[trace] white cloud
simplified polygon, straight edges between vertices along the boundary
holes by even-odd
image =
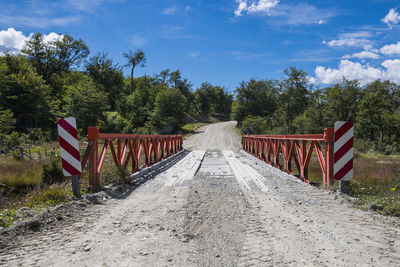
[[[30,37],[25,36],[21,31],[17,31],[13,28],[7,28],[9,29],[0,31],[0,49],[2,48],[6,50],[20,50],[24,47],[25,43],[29,38]]]
[[[25,46],[25,42],[29,40],[33,35],[33,33],[32,33],[27,36],[24,35],[21,31],[17,31],[13,28],[7,28],[9,29],[0,31],[0,51],[9,50],[13,52],[19,52]],[[64,35],[60,35],[53,32],[50,33],[44,36],[44,41],[47,43],[57,40],[61,39]]]
[[[307,79],[308,79],[308,83],[314,85],[318,84],[317,83],[317,81],[314,77],[308,76]]]
[[[134,35],[133,37],[132,35],[131,42],[132,43],[137,46],[142,46],[146,44],[147,43],[147,39],[145,39],[145,38],[138,35]]]
[[[11,25],[26,26],[38,28],[44,28],[52,26],[63,26],[76,23],[80,21],[82,17],[76,16],[70,16],[54,18],[38,17],[17,16],[13,16],[3,15],[0,14],[0,23],[2,24]]]
[[[49,43],[55,41],[61,40],[63,37],[63,35],[52,32],[47,35],[44,35],[44,42]]]
[[[237,9],[234,12],[236,16],[241,16],[242,12],[246,11],[249,13],[257,13],[259,12],[268,14],[270,10],[276,6],[279,2],[279,0],[260,0],[252,2],[249,6],[248,1],[249,0],[237,0],[235,1],[239,4]]]
[[[338,69],[330,68],[326,68],[321,66],[317,66],[315,70],[315,74],[318,81],[324,84],[331,84],[340,82],[342,79],[344,77],[351,80],[359,80],[361,85],[365,85],[374,81],[378,79],[385,80],[390,80],[399,83],[400,81],[400,59],[390,60],[386,60],[380,65],[385,68],[379,68],[373,67],[368,64],[363,64],[344,59],[346,60],[341,60]]]
[[[116,0],[66,0],[67,4],[66,6],[77,10],[86,12],[90,13],[94,12],[94,8],[95,9],[105,2],[120,2]]]
[[[253,13],[262,12],[267,13],[274,7],[279,3],[279,0],[259,0],[258,2],[254,2],[247,8],[249,13]]]
[[[398,83],[400,82],[400,61],[399,59],[395,59],[393,60],[387,60],[382,63],[382,66],[386,68],[387,70],[384,74],[384,79],[394,81]]]
[[[346,55],[342,57],[345,59],[353,58],[366,59],[378,59],[380,57],[377,53],[370,51],[362,51],[362,52],[351,54],[353,55]]]
[[[242,0],[236,0],[238,6],[234,13],[237,16],[242,16],[246,11],[248,15],[249,14],[253,14],[260,13],[277,19],[271,21],[272,23],[277,24],[303,25],[306,24],[318,24],[320,25],[326,23],[327,19],[328,19],[336,15],[336,12],[333,10],[324,9],[320,9],[312,5],[305,3],[298,4],[294,5],[280,4],[280,0],[260,0],[256,1]]]
[[[338,39],[332,40],[328,42],[323,40],[323,44],[326,44],[331,47],[340,47],[344,46],[355,47],[362,47],[367,50],[371,49],[372,47],[372,42],[369,38],[373,35],[369,32],[365,32],[364,31],[360,32],[356,32],[352,33],[341,34]]]
[[[162,14],[167,15],[173,15],[177,13],[178,13],[178,9],[175,7],[171,7],[164,9],[162,12]]]
[[[394,25],[398,24],[400,21],[400,15],[396,10],[396,9],[391,8],[393,9],[390,9],[388,14],[382,19],[380,20],[389,26],[390,28]]]
[[[392,44],[383,46],[380,50],[381,53],[385,55],[400,55],[400,42],[396,43],[398,44]]]
[[[191,10],[190,6],[185,6],[184,8],[180,8],[172,6],[171,7],[165,8],[161,13],[164,15],[184,15],[189,12],[191,11]]]
[[[189,58],[196,59],[200,56],[200,53],[196,52],[191,53],[189,54]]]

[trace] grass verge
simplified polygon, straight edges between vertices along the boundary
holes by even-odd
[[[184,138],[186,138],[190,136],[192,134],[199,128],[202,126],[204,126],[208,124],[206,123],[197,122],[195,123],[188,123],[183,126],[182,127],[182,131]]]
[[[11,208],[0,210],[0,227],[5,228],[9,227],[14,223],[21,220],[28,218],[40,213],[49,208],[71,201],[73,195],[70,187],[65,184],[61,184],[57,185],[53,185],[49,187],[45,188],[37,188],[26,195],[23,202],[17,203]]]

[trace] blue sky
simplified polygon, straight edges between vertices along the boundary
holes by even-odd
[[[293,66],[303,69],[308,73],[311,82],[320,87],[340,81],[343,76],[352,79],[359,79],[363,85],[379,78],[400,82],[400,2],[388,0],[336,0],[315,1],[305,0],[224,0],[216,1],[200,0],[184,1],[176,0],[156,1],[134,0],[80,0],[48,1],[44,0],[12,1],[0,0],[0,51],[9,50],[18,51],[31,33],[44,32],[51,39],[66,33],[76,38],[82,38],[90,48],[92,55],[99,51],[106,51],[120,66],[126,62],[121,53],[142,48],[147,55],[147,66],[136,70],[136,75],[153,74],[168,68],[172,70],[180,69],[183,76],[193,82],[195,88],[205,81],[234,90],[241,81],[247,81],[251,78],[266,79],[277,79],[284,76],[283,69]]]

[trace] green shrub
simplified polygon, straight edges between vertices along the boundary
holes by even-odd
[[[129,177],[130,175],[129,171],[126,168],[122,166],[119,167],[115,166],[111,166],[113,167],[106,168],[102,174],[101,176],[101,180],[102,186],[110,184],[129,184],[131,181]]]
[[[6,141],[8,149],[9,148],[15,148],[20,146],[20,142],[19,137],[20,137],[18,133],[19,132],[12,132],[11,134],[6,137]]]
[[[38,207],[42,207],[53,206],[67,202],[70,198],[70,192],[64,188],[62,187],[55,187],[51,186],[53,187],[48,188],[44,193],[34,196],[28,206],[32,208]]]
[[[262,117],[258,116],[254,116],[248,115],[243,121],[241,127],[242,133],[247,134],[262,134],[266,132],[268,128],[268,126],[267,121]]]
[[[63,174],[62,168],[61,166],[61,162],[60,158],[53,156],[51,157],[50,158],[50,162],[44,165],[43,164],[43,169],[42,180],[44,184],[51,184],[63,182],[67,179],[66,178]]]

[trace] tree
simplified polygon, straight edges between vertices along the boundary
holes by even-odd
[[[237,120],[240,127],[242,121],[244,120],[247,115],[259,116],[265,118],[270,118],[273,114],[277,105],[277,93],[276,82],[272,80],[258,80],[252,79],[248,82],[242,82],[236,90],[236,102],[233,107],[233,111],[232,115],[233,119]]]
[[[320,89],[310,93],[309,105],[308,108],[304,111],[302,115],[296,117],[293,121],[293,125],[295,129],[296,133],[303,134],[322,133],[324,128],[333,126],[333,124],[330,124],[324,117],[322,112],[325,108],[326,104],[324,101],[323,93]]]
[[[131,80],[130,89],[130,93],[134,92],[133,91],[133,80],[134,68],[138,65],[142,67],[145,67],[146,59],[146,57],[143,51],[139,49],[135,52],[129,51],[129,53],[124,53],[123,56],[128,59],[128,63],[124,66],[132,68],[131,69],[131,77],[130,75]]]
[[[184,122],[184,118],[185,98],[181,92],[174,88],[172,89],[164,90],[159,92],[156,98],[155,104],[154,115],[153,114],[155,126],[160,130],[166,129],[168,126],[172,126],[172,131],[174,132],[178,131]]]
[[[50,109],[49,104],[50,101],[49,96],[49,87],[41,77],[37,75],[24,57],[20,56],[7,55],[1,59],[0,64],[0,109],[12,111],[11,112],[16,121],[15,126],[17,131],[25,131],[29,128],[48,127],[51,122],[51,117],[49,113]]]
[[[100,120],[104,122],[104,112],[109,109],[106,96],[100,91],[90,77],[80,79],[79,83],[69,87],[67,98],[66,114],[69,116],[74,116],[77,121],[77,126],[82,129],[86,132],[88,126],[96,126]]]
[[[11,110],[0,110],[0,134],[8,134],[12,132],[14,130],[16,122],[16,119],[15,119]]]
[[[280,95],[280,103],[286,103],[286,108],[281,107],[278,115],[285,115],[286,133],[294,133],[294,128],[292,127],[292,123],[295,117],[299,116],[307,109],[308,105],[309,93],[307,73],[294,67],[290,67],[290,69],[286,69],[284,72],[288,77],[280,82],[282,83],[280,84],[282,91]]]
[[[359,82],[355,80],[351,81],[343,79],[341,83],[325,88],[324,92],[326,104],[323,110],[325,120],[328,125],[334,125],[335,121],[355,121],[358,107],[358,103],[360,99],[360,94],[361,90],[359,86]]]
[[[93,80],[99,87],[101,91],[107,94],[108,100],[111,110],[115,110],[117,100],[121,97],[121,93],[124,83],[124,78],[123,73],[121,69],[118,65],[114,65],[112,59],[108,58],[108,54],[103,52],[96,55],[92,57],[86,62],[85,67],[86,72]]]
[[[255,116],[249,115],[243,121],[241,127],[242,132],[245,134],[265,134],[268,128],[268,122],[263,118],[259,116]]]
[[[391,104],[391,95],[388,86],[391,83],[378,80],[366,86],[363,92],[363,95],[359,103],[356,122],[356,133],[358,137],[365,138],[373,141],[378,140],[382,143],[390,140],[388,139],[391,135],[390,129],[392,129],[391,125],[395,121],[393,117],[393,107]]]
[[[77,40],[66,34],[60,38],[50,42],[46,42],[42,33],[35,33],[32,38],[27,41],[25,47],[22,51],[27,57],[32,64],[38,74],[42,76],[46,83],[50,84],[53,76],[57,74],[60,75],[64,72],[70,71],[73,66],[78,66],[82,60],[88,56],[89,50],[85,43],[81,39]]]

